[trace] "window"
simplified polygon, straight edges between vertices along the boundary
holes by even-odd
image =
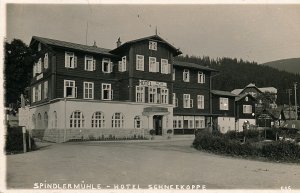
[[[48,53],[45,53],[44,60],[44,69],[48,69],[48,62],[49,64],[48,57]]]
[[[84,126],[84,117],[82,112],[77,110],[77,111],[72,112],[71,116],[70,117],[70,127],[73,128],[83,128]]]
[[[55,111],[53,112],[52,123],[52,128],[57,128],[57,112]]]
[[[174,82],[175,80],[175,68],[173,68],[172,79]]]
[[[44,84],[44,99],[48,98],[48,81],[45,81]]]
[[[197,103],[198,109],[204,109],[204,95],[197,95]]]
[[[37,97],[36,88],[34,87],[32,87],[32,102],[36,102],[37,101]]]
[[[84,82],[84,99],[94,99],[94,83],[92,82]]]
[[[170,68],[169,70],[170,66],[168,63],[168,60],[166,59],[161,59],[161,73],[164,74],[169,74],[170,72]]]
[[[246,114],[251,114],[252,112],[252,105],[243,105],[243,113]]]
[[[173,103],[174,107],[178,107],[178,98],[176,98],[176,93],[172,93],[172,105]]]
[[[42,63],[41,58],[40,58],[37,63],[37,73],[41,73],[42,71]]]
[[[163,89],[162,87],[161,92],[161,103],[164,104],[168,104],[169,102],[168,103],[169,99],[168,101],[169,96],[168,93],[168,89]]]
[[[221,96],[220,101],[220,110],[228,110],[229,108],[228,98],[222,98]]]
[[[119,71],[121,72],[125,72],[126,70],[126,65],[127,61],[126,60],[126,56],[123,56],[122,59],[121,63],[119,65]]]
[[[149,50],[157,50],[157,42],[151,41],[149,41]]]
[[[138,129],[141,128],[141,120],[140,116],[135,116],[134,119],[134,128]]]
[[[47,129],[48,127],[48,115],[46,111],[44,114],[44,128]]]
[[[136,70],[143,71],[144,71],[144,56],[142,55],[136,55]]]
[[[114,113],[112,117],[112,128],[123,128],[124,126],[124,117],[122,113],[116,112],[118,113]]]
[[[190,99],[190,94],[183,94],[183,107],[186,108],[192,108],[193,106],[193,101],[194,100]]]
[[[111,84],[102,83],[102,100],[112,100],[113,98],[113,90],[111,88]]]
[[[173,119],[173,128],[182,128],[183,125],[182,124],[183,117],[181,116],[174,116]]]
[[[65,67],[68,68],[76,68],[77,66],[77,58],[74,54],[73,52],[65,52]]]
[[[64,80],[64,97],[71,98],[77,98],[77,87],[75,87],[75,81],[71,80]]]
[[[154,57],[149,57],[149,72],[158,72],[156,71],[160,68],[157,68],[158,64],[156,61],[156,58]]]
[[[195,128],[205,128],[205,117],[195,116]]]
[[[105,121],[103,112],[98,111],[96,112],[92,115],[92,119],[91,126],[93,128],[104,128],[105,126]]]
[[[41,51],[41,47],[42,47],[40,42],[39,44],[38,42],[38,51]]]
[[[205,74],[204,73],[199,71],[198,74],[198,83],[203,83],[201,84],[205,83]]]
[[[37,68],[36,63],[34,63],[33,68],[33,76],[34,78],[37,72],[37,70],[36,66]]]
[[[141,86],[136,86],[136,102],[145,102],[145,87]]]
[[[85,70],[88,71],[92,71],[96,70],[96,60],[93,59],[93,56],[85,56]]]
[[[42,120],[41,115],[42,114],[38,113],[37,127],[37,129],[42,129]]]
[[[38,99],[36,100],[40,101],[41,99],[41,84],[39,84],[38,87]]]
[[[31,129],[35,129],[36,127],[36,121],[35,114],[33,114],[32,117],[32,126],[33,128]]]
[[[152,87],[148,87],[149,91],[148,89],[149,93],[148,102],[151,103],[157,103],[157,88]]]
[[[183,75],[183,81],[185,82],[189,82],[190,80],[189,70],[185,69],[184,68]]]
[[[111,73],[112,71],[112,63],[110,59],[108,58],[103,58],[102,61],[102,72],[107,73]]]
[[[184,127],[183,125],[184,128],[193,129],[194,127],[194,118],[196,117],[192,116],[186,116],[182,117],[184,118]]]

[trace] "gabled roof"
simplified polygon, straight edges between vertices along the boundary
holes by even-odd
[[[235,89],[230,92],[237,95],[238,95],[244,90],[242,89]]]
[[[211,90],[211,93],[215,95],[225,96],[236,97],[237,95],[230,93],[232,92],[227,91],[215,90]]]
[[[247,97],[251,97],[252,99],[256,100],[252,95],[248,93],[243,93],[245,94],[240,95],[235,98],[235,101],[239,101],[247,96]],[[231,91],[231,93],[232,93],[232,92]]]
[[[277,93],[277,89],[274,87],[262,87],[264,88],[259,88],[262,92],[266,92],[275,93],[276,94]]]
[[[113,50],[111,50],[111,53],[114,53],[119,51],[119,50],[124,48],[137,42],[143,41],[146,40],[151,40],[160,42],[167,45],[168,46],[172,49],[175,54],[174,55],[176,56],[182,54],[182,52],[178,49],[160,37],[161,36],[155,35],[150,36],[146,37],[133,40],[129,41],[126,42]]]
[[[108,52],[111,50],[94,46],[90,46],[74,43],[58,40],[57,40],[46,38],[35,36],[33,36],[31,41],[30,44],[31,45],[35,42],[37,41],[42,43],[43,44],[60,47],[66,48],[88,52],[98,54],[102,54],[112,56],[116,56]]]
[[[188,68],[192,68],[201,70],[208,71],[218,72],[219,71],[205,66],[203,66],[199,64],[187,62],[178,61],[174,61],[174,64],[172,65],[176,66]]]
[[[259,88],[254,85],[256,84],[251,83],[249,84],[244,88],[242,89],[235,89],[230,92],[237,95],[238,95],[247,88],[254,88],[258,90],[258,91],[262,93],[266,92],[275,93],[275,94],[277,93],[277,89],[273,87],[265,87]]]

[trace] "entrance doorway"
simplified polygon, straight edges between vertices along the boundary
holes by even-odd
[[[162,117],[164,116],[160,115],[154,115],[153,118],[153,127],[155,130],[155,134],[158,135],[162,135]]]

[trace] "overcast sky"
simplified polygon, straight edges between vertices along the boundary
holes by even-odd
[[[22,39],[28,45],[33,35],[83,44],[86,44],[86,31],[88,22],[88,44],[92,46],[94,39],[98,46],[111,49],[116,47],[117,38],[121,37],[122,42],[155,34],[155,27],[157,26],[159,35],[181,50],[185,54],[200,56],[209,56],[213,58],[226,56],[240,58],[261,63],[279,59],[300,57],[300,5],[178,5],[37,5],[7,4],[7,40],[10,41],[14,38]]]

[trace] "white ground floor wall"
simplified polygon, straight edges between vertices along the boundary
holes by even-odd
[[[56,135],[66,135],[67,131],[71,129],[73,137],[76,137],[75,133],[79,132],[81,136],[85,132],[87,136],[88,134],[87,130],[95,132],[99,135],[107,135],[110,133],[114,134],[123,132],[126,136],[130,134],[136,134],[140,135],[146,132],[149,133],[149,130],[160,128],[162,134],[166,134],[168,129],[173,129],[173,106],[168,104],[163,105],[161,104],[135,103],[129,102],[99,101],[67,100],[61,99],[50,103],[31,107],[20,108],[20,126],[24,126],[30,130],[42,130],[37,133],[43,133],[42,129],[48,132],[60,133]],[[58,130],[64,130],[64,134]],[[98,131],[103,131],[102,133]]]
[[[234,131],[235,129],[235,117],[219,117],[217,118],[218,128],[221,133],[225,133],[229,131]]]

